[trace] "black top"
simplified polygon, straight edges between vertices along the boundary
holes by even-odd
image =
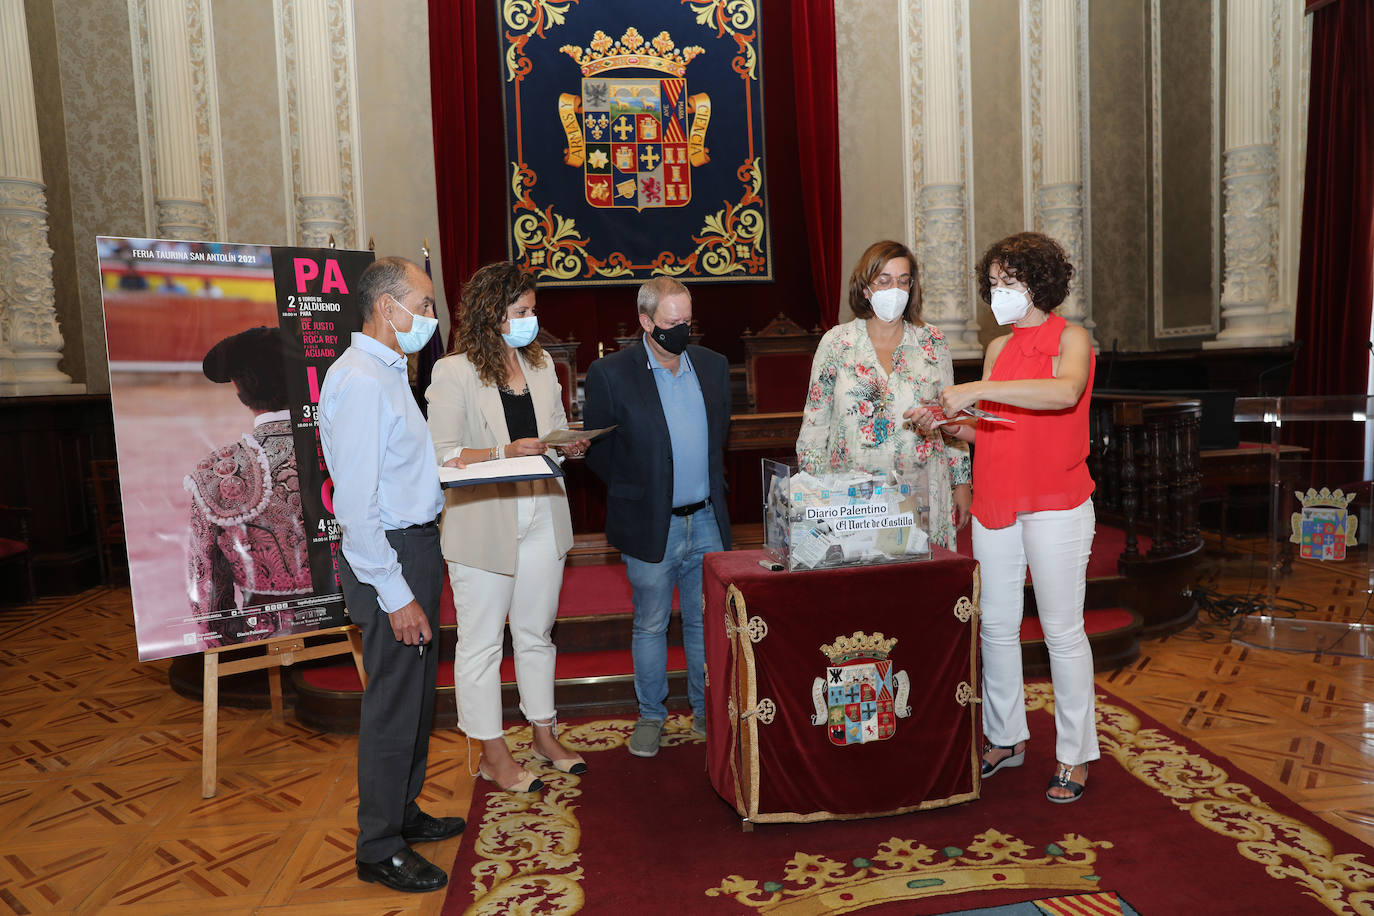
[[[502,387],[499,389],[509,436],[512,442],[525,438],[538,438],[537,424],[531,395],[528,388],[517,395]]]

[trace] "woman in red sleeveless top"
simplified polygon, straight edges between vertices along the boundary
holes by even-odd
[[[1057,767],[1045,794],[1052,803],[1074,802],[1083,794],[1089,762],[1100,756],[1095,726],[1093,663],[1083,619],[1086,572],[1094,532],[1093,483],[1086,464],[1089,448],[1089,408],[1095,362],[1088,331],[1052,313],[1066,298],[1073,269],[1059,243],[1039,233],[1020,233],[999,241],[986,251],[977,268],[981,297],[991,305],[999,324],[1012,325],[1012,334],[995,339],[988,347],[982,381],[946,387],[941,394],[945,434],[973,443],[973,550],[982,570],[981,629],[984,746],[982,776],[1023,764],[1028,731],[1020,649],[1025,573],[1031,569],[1039,617],[1050,656],[1055,705]],[[909,412],[918,430],[932,433],[939,420],[928,408]],[[966,407],[976,406],[1010,423],[956,416]]]

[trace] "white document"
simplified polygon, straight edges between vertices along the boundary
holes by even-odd
[[[794,528],[790,554],[794,569],[798,564],[813,569],[825,559],[830,547],[839,542],[826,527],[818,526],[810,528],[800,535],[795,533],[798,529]]]
[[[442,466],[438,468],[441,485],[445,487],[468,486],[497,482],[507,482],[558,477],[563,474],[555,463],[542,454],[478,462],[463,468]]]
[[[561,446],[581,440],[593,440],[616,428],[612,425],[601,429],[589,430],[556,429],[541,437],[540,441],[547,445],[554,446]]]

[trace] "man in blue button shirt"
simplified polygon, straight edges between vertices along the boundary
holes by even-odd
[[[419,809],[416,800],[424,784],[439,653],[432,644],[439,627],[439,607],[444,570],[436,519],[444,505],[432,439],[408,385],[406,353],[421,349],[435,329],[433,283],[415,263],[399,258],[382,258],[367,268],[355,289],[364,325],[329,370],[320,394],[319,419],[322,447],[333,484],[333,508],[342,533],[339,579],[351,620],[361,629],[367,684],[363,699],[358,746],[359,828],[356,857],[358,878],[410,893],[437,890],[447,883],[447,874],[411,849],[410,844],[454,837],[465,827],[462,817],[434,818]]]
[[[730,527],[724,495],[723,450],[730,417],[729,364],[723,355],[688,343],[692,313],[691,295],[675,278],[657,277],[640,286],[638,297],[639,321],[645,335],[632,346],[593,362],[587,371],[583,420],[588,430],[616,424],[616,430],[592,443],[586,462],[607,484],[606,537],[622,553],[633,592],[634,617],[632,641],[635,687],[641,714],[629,744],[630,753],[642,757],[656,756],[667,711],[666,638],[674,586],[678,592],[688,679],[688,697],[694,714],[693,731],[705,735],[705,665],[701,599],[703,555],[730,547]]]

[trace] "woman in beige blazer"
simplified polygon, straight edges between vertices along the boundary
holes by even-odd
[[[553,692],[555,650],[549,635],[556,615],[564,561],[574,537],[562,478],[449,488],[440,532],[457,614],[455,678],[459,724],[468,737],[482,742],[478,773],[510,793],[538,791],[544,784],[514,759],[504,739],[499,685],[503,629],[509,620],[521,710],[533,725],[533,755],[564,772],[582,774],[587,763],[557,741]],[[549,449],[539,440],[553,430],[568,428],[560,388],[551,362],[536,341],[535,281],[508,261],[481,267],[462,290],[462,316],[452,352],[436,363],[427,396],[429,424],[439,462],[457,467],[502,458],[545,454]],[[579,440],[562,449],[568,455],[584,454],[587,443]]]

